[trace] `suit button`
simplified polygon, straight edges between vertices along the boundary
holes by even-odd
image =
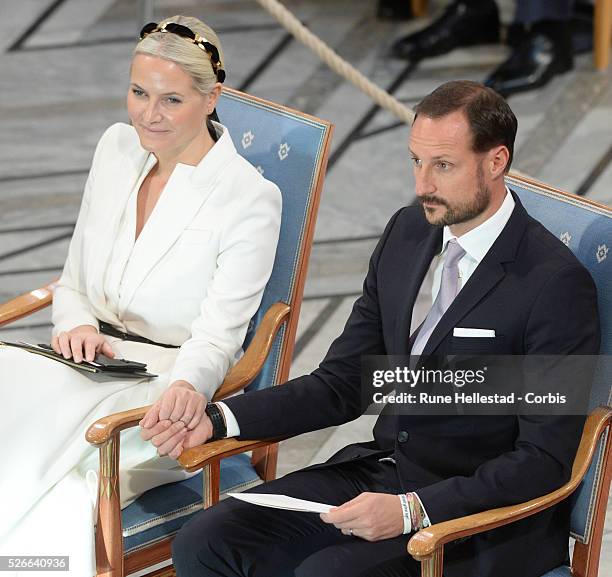
[[[399,443],[403,443],[407,441],[409,438],[409,433],[406,431],[400,431],[397,436],[397,440]]]

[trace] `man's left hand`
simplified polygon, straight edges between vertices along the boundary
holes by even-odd
[[[167,388],[161,396],[146,413],[140,424],[143,429],[150,429],[159,422],[166,420],[173,422],[182,421],[187,429],[191,430],[195,429],[200,422],[204,414],[207,402],[206,397],[201,393],[197,392],[193,386],[186,381],[174,381],[171,386]]]
[[[376,541],[396,537],[402,534],[404,527],[401,503],[397,495],[378,493],[364,493],[338,507],[332,508],[328,514],[321,514],[321,518],[324,522],[333,524],[346,535],[353,535],[369,541]]]

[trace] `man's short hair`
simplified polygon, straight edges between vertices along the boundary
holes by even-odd
[[[505,171],[509,170],[513,158],[514,144],[518,123],[516,117],[503,97],[493,90],[476,82],[463,80],[448,82],[440,86],[422,100],[415,108],[415,120],[420,115],[433,119],[438,119],[459,110],[464,112],[473,136],[472,151],[479,153],[486,152],[496,146],[503,145],[509,150],[509,158]]]

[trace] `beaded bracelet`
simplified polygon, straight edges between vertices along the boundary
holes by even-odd
[[[406,494],[409,509],[411,513],[411,522],[414,530],[418,530],[431,525],[428,517],[417,494],[413,492]]]
[[[403,534],[407,534],[411,532],[412,528],[410,511],[408,503],[407,494],[399,494],[398,496],[400,500],[402,509],[403,521]]]
[[[414,492],[404,494],[398,494],[401,503],[404,526],[403,533],[404,534],[419,530],[430,525],[429,520],[424,510],[418,497]]]

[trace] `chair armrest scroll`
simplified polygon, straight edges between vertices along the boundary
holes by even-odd
[[[532,515],[552,506],[571,495],[581,482],[589,467],[600,436],[612,420],[612,407],[598,407],[589,416],[585,424],[577,454],[573,464],[571,478],[567,483],[555,491],[524,503],[486,511],[436,524],[421,530],[412,537],[408,544],[408,552],[417,560],[422,561],[430,557],[434,551],[449,542],[499,527]]]
[[[51,283],[39,288],[18,296],[8,302],[0,304],[0,326],[10,323],[44,308],[52,303],[52,293],[58,281],[52,281]]]
[[[99,419],[90,426],[86,433],[86,440],[93,445],[101,445],[108,441],[113,435],[123,430],[137,425],[151,407],[152,406],[147,406],[112,414]]]
[[[183,451],[178,461],[183,468],[190,472],[196,471],[202,468],[207,464],[214,461],[218,461],[224,458],[268,445],[277,442],[282,439],[244,440],[238,440],[234,438],[227,438],[208,443]],[[86,440],[93,445],[101,445],[108,441],[113,435],[125,429],[136,426],[150,408],[150,406],[135,409],[117,413],[101,418],[91,425],[86,433]]]
[[[212,400],[219,400],[241,390],[247,385],[252,382],[261,370],[270,351],[276,335],[282,324],[287,318],[291,310],[290,306],[282,302],[278,302],[270,306],[266,312],[250,344],[243,356],[234,367],[229,370],[223,382]]]
[[[186,470],[190,472],[197,471],[212,462],[219,461],[230,456],[252,450],[272,444],[282,440],[282,438],[257,440],[238,440],[234,438],[228,438],[211,442],[183,451],[178,460],[179,464]]]

